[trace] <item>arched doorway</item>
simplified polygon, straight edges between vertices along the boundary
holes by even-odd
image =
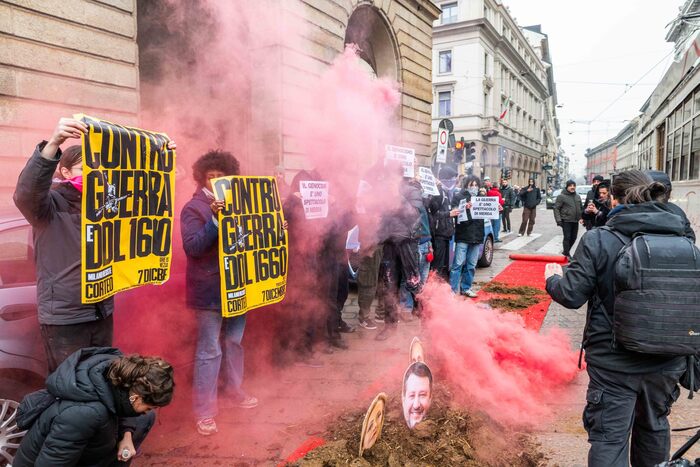
[[[355,9],[349,18],[344,41],[345,44],[356,44],[360,58],[367,63],[376,76],[390,78],[399,83],[400,79],[399,52],[397,40],[388,20],[382,11],[373,6],[366,4],[362,4]]]

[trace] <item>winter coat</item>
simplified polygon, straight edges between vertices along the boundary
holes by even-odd
[[[580,196],[575,192],[572,193],[565,189],[558,196],[555,202],[554,211],[554,215],[557,225],[561,225],[562,222],[577,222],[581,219],[582,209]]]
[[[584,212],[589,203],[585,203],[582,214],[582,218],[585,222],[587,228],[599,227],[604,225],[607,221],[607,217],[610,210],[610,200],[602,201],[598,199],[593,199],[592,202],[598,211],[596,214]]]
[[[540,189],[535,186],[532,187],[532,191],[528,192],[529,186],[521,187],[519,196],[522,201],[524,207],[529,209],[533,209],[539,205],[541,201],[541,194]]]
[[[14,195],[15,204],[33,228],[34,252],[36,267],[37,285],[38,319],[41,324],[54,325],[67,325],[97,321],[112,314],[114,307],[114,301],[111,297],[95,304],[81,304],[81,193],[69,183],[59,183],[52,187],[52,178],[62,153],[59,149],[54,159],[49,160],[42,157],[41,152],[47,142],[42,142],[36,148],[19,177]]]
[[[504,204],[504,200],[499,189],[494,186],[495,187],[493,187],[487,191],[487,196],[492,197],[497,197],[499,203],[502,207]]]
[[[454,222],[454,218],[450,216],[451,209],[449,195],[447,191],[440,185],[438,188],[440,194],[430,198],[428,210],[430,216],[432,233],[433,237],[450,238],[454,235],[455,226]]]
[[[515,193],[513,188],[509,185],[507,186],[502,186],[500,190],[503,200],[503,204],[504,208],[511,208],[515,206],[517,196]]]
[[[689,238],[694,242],[696,241],[696,236],[693,230],[689,220],[686,215],[682,208],[671,202],[666,203],[667,209],[674,213],[682,218],[684,224],[684,228],[685,236]]]
[[[221,306],[220,289],[220,278],[218,254],[218,226],[210,206],[212,202],[200,187],[193,195],[191,200],[186,203],[181,212],[180,226],[184,250],[187,258],[186,277],[186,302],[189,307],[204,310],[220,310]]]
[[[620,347],[612,348],[612,328],[610,324],[614,302],[614,266],[616,258],[623,244],[613,233],[603,229],[593,229],[584,234],[576,251],[572,262],[565,268],[563,277],[555,274],[546,281],[546,290],[554,300],[567,308],[576,309],[588,302],[588,322],[584,335],[584,347],[588,364],[605,369],[630,373],[640,373],[653,372],[677,363],[682,368],[684,357],[672,358],[630,352]],[[629,237],[638,232],[657,234],[684,235],[684,227],[681,218],[670,210],[665,204],[658,202],[648,202],[636,205],[626,205],[612,211],[606,225]]]
[[[420,214],[420,209],[423,208],[422,193],[420,184],[412,180],[407,181],[403,181],[400,186],[400,204],[398,208],[389,211],[383,214],[379,229],[378,237],[380,242],[390,241],[395,243],[399,243],[403,241],[418,238],[418,225]]]
[[[80,349],[67,359],[46,379],[47,391],[57,398],[36,420],[23,439],[13,462],[14,467],[99,466],[112,466],[117,457],[117,443],[124,431],[124,426],[119,426],[119,419],[111,385],[106,376],[110,362],[122,355],[119,350],[112,348],[92,348]]]
[[[455,242],[460,243],[466,243],[479,244],[483,242],[484,238],[484,219],[472,219],[470,211],[467,210],[468,221],[460,222],[455,218],[456,225],[455,228]],[[454,194],[451,205],[453,209],[458,208],[461,200],[465,199],[467,203],[471,201],[471,195],[466,188]]]

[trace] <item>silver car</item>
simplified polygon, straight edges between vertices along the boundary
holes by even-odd
[[[0,399],[9,399],[20,400],[24,394],[42,386],[47,369],[37,316],[36,293],[36,279],[31,225],[16,211],[0,214]]]

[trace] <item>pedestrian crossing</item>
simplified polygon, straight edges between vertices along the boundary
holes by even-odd
[[[556,235],[551,239],[543,246],[537,250],[538,253],[549,254],[561,254],[563,242],[563,235]]]
[[[508,250],[512,251],[519,250],[531,242],[542,236],[538,233],[534,233],[528,236],[518,237],[502,246],[500,249],[503,250]]]

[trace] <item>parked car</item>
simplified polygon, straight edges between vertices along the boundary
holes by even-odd
[[[554,190],[551,194],[547,195],[546,200],[546,209],[553,209],[556,201],[557,196],[558,197],[562,190],[560,189],[556,189],[558,190]]]
[[[36,279],[31,225],[16,211],[0,214],[0,398],[19,400],[23,395],[40,386],[46,374],[47,369],[37,314],[36,293]]]

